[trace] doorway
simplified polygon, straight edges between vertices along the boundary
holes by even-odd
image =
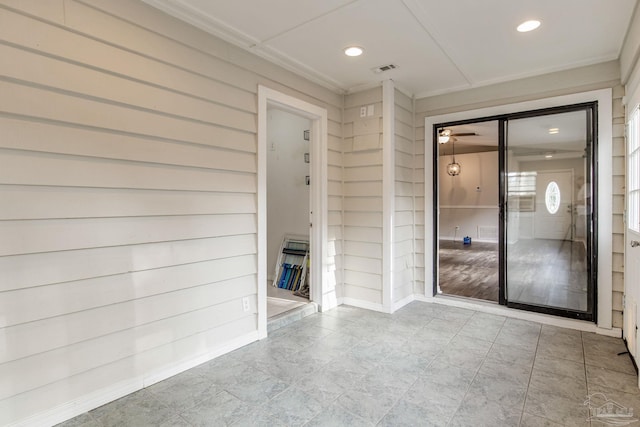
[[[329,306],[329,302],[335,300],[334,289],[328,289],[326,273],[328,269],[327,194],[327,153],[328,127],[327,110],[278,91],[262,86],[258,87],[257,202],[257,262],[258,310],[257,317],[259,338],[265,338],[267,334],[267,289],[270,266],[268,266],[267,190],[268,116],[268,108],[275,108],[309,120],[309,187],[310,209],[309,257],[310,272],[309,276],[310,300],[318,305],[319,310]]]
[[[307,118],[271,106],[267,111],[268,118],[267,127],[267,265],[269,274],[267,280],[267,317],[271,319],[282,314],[303,306],[310,301],[310,285],[309,281],[310,267],[309,257],[310,227],[310,131],[311,121]]]
[[[597,225],[595,216],[596,172],[594,168],[596,152],[596,103],[587,103],[450,123],[434,124],[434,147],[442,146],[447,134],[461,138],[471,138],[488,134],[485,123],[497,123],[497,165],[486,176],[496,178],[494,190],[498,196],[492,199],[480,197],[487,189],[486,180],[476,171],[482,163],[470,156],[463,157],[464,145],[458,140],[458,156],[449,158],[433,153],[436,162],[434,214],[439,245],[433,252],[437,254],[434,292],[493,301],[509,307],[586,320],[595,320],[596,284],[595,278]],[[478,200],[486,200],[487,208],[495,209],[498,225],[496,251],[498,255],[497,280],[490,280],[496,292],[487,292],[487,282],[492,276],[485,271],[487,263],[496,258],[495,253],[482,246],[480,228],[486,228],[478,217],[484,208]],[[452,244],[464,261],[452,266],[460,286],[454,288],[447,283],[450,258],[447,253]],[[459,197],[473,213],[463,215],[454,212],[442,201],[450,203],[456,191]],[[462,235],[443,245],[443,232],[448,225],[456,233],[462,230]],[[467,292],[474,287],[484,292]],[[474,236],[478,242],[474,251]],[[447,186],[447,179],[455,183]],[[464,179],[466,169],[469,177]]]

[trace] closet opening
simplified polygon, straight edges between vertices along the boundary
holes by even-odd
[[[310,194],[311,182],[310,161],[311,145],[310,136],[311,120],[287,111],[270,106],[267,111],[267,286],[267,315],[269,319],[307,304],[310,300],[310,275],[311,271],[310,252],[311,202]]]
[[[326,109],[272,89],[258,85],[257,179],[256,215],[257,235],[257,271],[258,303],[257,320],[259,338],[265,338],[268,334],[268,324],[278,328],[291,321],[299,320],[300,316],[329,309],[337,305],[332,267],[334,263],[333,256],[329,251],[330,246],[328,228],[328,166],[328,114]],[[308,241],[307,268],[305,272],[309,286],[308,303],[303,307],[269,320],[267,305],[268,291],[272,288],[279,251],[285,236],[290,234]],[[296,143],[306,148],[294,154],[288,150],[283,151],[278,146],[280,140],[273,140],[271,145],[268,136],[270,130],[278,132],[278,127],[269,124],[269,114],[276,111],[288,113],[300,120],[300,126],[295,135]],[[283,190],[274,184],[276,194],[268,191],[268,168],[275,172],[275,166],[269,168],[267,164],[270,156],[277,157],[279,153],[285,161],[286,153],[291,158],[288,164],[282,166],[282,173],[294,168],[297,172],[289,182],[296,187],[301,198],[306,193],[309,200],[291,202]],[[283,228],[279,231],[272,225],[268,227],[268,218],[279,221]],[[289,214],[296,218],[285,224]],[[299,251],[305,248],[292,247],[290,251]],[[293,229],[294,221],[298,228]]]

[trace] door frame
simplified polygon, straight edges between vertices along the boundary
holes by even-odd
[[[596,268],[598,285],[595,304],[595,313],[598,328],[612,329],[612,220],[612,204],[610,199],[612,184],[612,88],[593,91],[498,106],[425,117],[425,171],[431,171],[434,164],[434,125],[451,122],[478,121],[479,118],[487,119],[516,113],[597,101],[597,115],[596,132],[599,143],[597,147],[597,171],[599,178],[597,182],[598,195],[594,203],[594,217],[605,219],[597,222],[596,245],[598,255]],[[425,177],[425,287],[424,291],[427,301],[441,297],[434,294],[431,278],[435,279],[438,261],[434,246],[429,244],[437,239],[436,220],[434,213],[434,196],[437,195],[436,183],[434,174],[426,172]]]
[[[327,165],[328,127],[328,114],[326,109],[264,86],[258,85],[257,186],[257,244],[258,272],[257,276],[258,314],[258,333],[260,339],[267,337],[267,279],[268,275],[267,256],[267,122],[267,111],[269,107],[274,107],[311,120],[310,145],[310,202],[311,206],[310,249],[311,268],[310,273],[310,300],[318,305],[320,311],[331,308],[329,303],[335,299],[327,285],[328,281],[327,272],[329,268],[328,257],[328,169]]]

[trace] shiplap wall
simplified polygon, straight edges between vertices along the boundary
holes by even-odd
[[[426,243],[425,238],[425,173],[434,173],[432,168],[425,170],[425,135],[424,118],[426,114],[419,114],[417,100],[414,100],[414,111],[415,115],[414,124],[414,156],[413,160],[414,172],[414,254],[415,261],[413,289],[415,295],[425,295],[425,280],[426,280],[430,287],[428,292],[431,292],[432,282],[430,278],[425,279],[425,247]],[[434,242],[427,242],[431,245]]]
[[[359,93],[345,96],[344,121],[344,144],[343,167],[344,193],[343,204],[344,214],[344,271],[342,296],[351,302],[358,301],[368,304],[382,305],[382,129],[382,89],[378,87]],[[360,118],[360,106],[374,104],[374,113],[373,117]]]
[[[66,408],[68,416],[90,402],[96,406],[257,338],[256,183],[257,85],[261,84],[326,108],[329,116],[329,151],[330,239],[340,239],[342,97],[136,1],[1,0],[0,9],[0,305],[0,426],[46,413],[55,420],[56,408]],[[243,312],[241,298],[250,298],[251,311]]]
[[[624,247],[621,221],[624,208],[624,192],[620,186],[624,184],[624,146],[622,141],[623,131],[624,112],[622,104],[623,88],[620,84],[620,65],[617,60],[593,65],[514,81],[416,100],[416,149],[424,151],[424,117],[551,97],[613,87],[613,118],[614,132],[613,167],[614,174],[612,194],[613,210],[613,218],[599,220],[613,221],[613,234],[611,238],[613,242],[613,327],[622,327],[622,303]],[[424,216],[416,215],[416,255],[424,257]],[[424,282],[416,280],[416,293],[424,294]],[[424,182],[425,170],[417,170],[416,182]],[[424,278],[424,268],[416,268],[416,278]],[[424,188],[417,184],[416,195],[420,196],[424,195]],[[417,154],[415,160],[417,166],[424,163],[424,158]],[[431,292],[432,278],[427,278],[427,287]],[[416,203],[416,209],[425,205]],[[430,169],[425,173],[433,173]]]
[[[340,95],[340,110],[329,114],[328,154],[328,164],[327,168],[328,176],[327,200],[328,212],[328,224],[327,263],[330,271],[326,274],[325,294],[335,290],[337,297],[341,294],[343,280],[342,276],[343,250],[343,149],[342,126],[342,109],[343,99]]]
[[[393,219],[393,240],[392,297],[394,303],[400,302],[413,294],[414,248],[414,130],[413,99],[396,89],[394,96],[395,105],[394,112],[395,123],[394,127],[395,171],[395,213]]]
[[[623,320],[624,270],[625,235],[624,214],[626,206],[625,194],[626,180],[625,137],[625,111],[622,99],[625,94],[624,86],[618,85],[613,88],[612,100],[613,116],[613,144],[612,151],[613,161],[612,200],[613,222],[612,227],[613,237],[612,248],[613,252],[612,263],[612,288],[613,292],[612,305],[612,322],[615,327],[623,327]]]

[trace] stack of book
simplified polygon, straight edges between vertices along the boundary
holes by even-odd
[[[293,239],[285,237],[281,248],[281,252],[279,256],[277,269],[279,270],[277,278],[274,282],[274,286],[293,291],[299,291],[304,284],[306,277],[307,263],[309,247],[309,242],[303,240]]]

